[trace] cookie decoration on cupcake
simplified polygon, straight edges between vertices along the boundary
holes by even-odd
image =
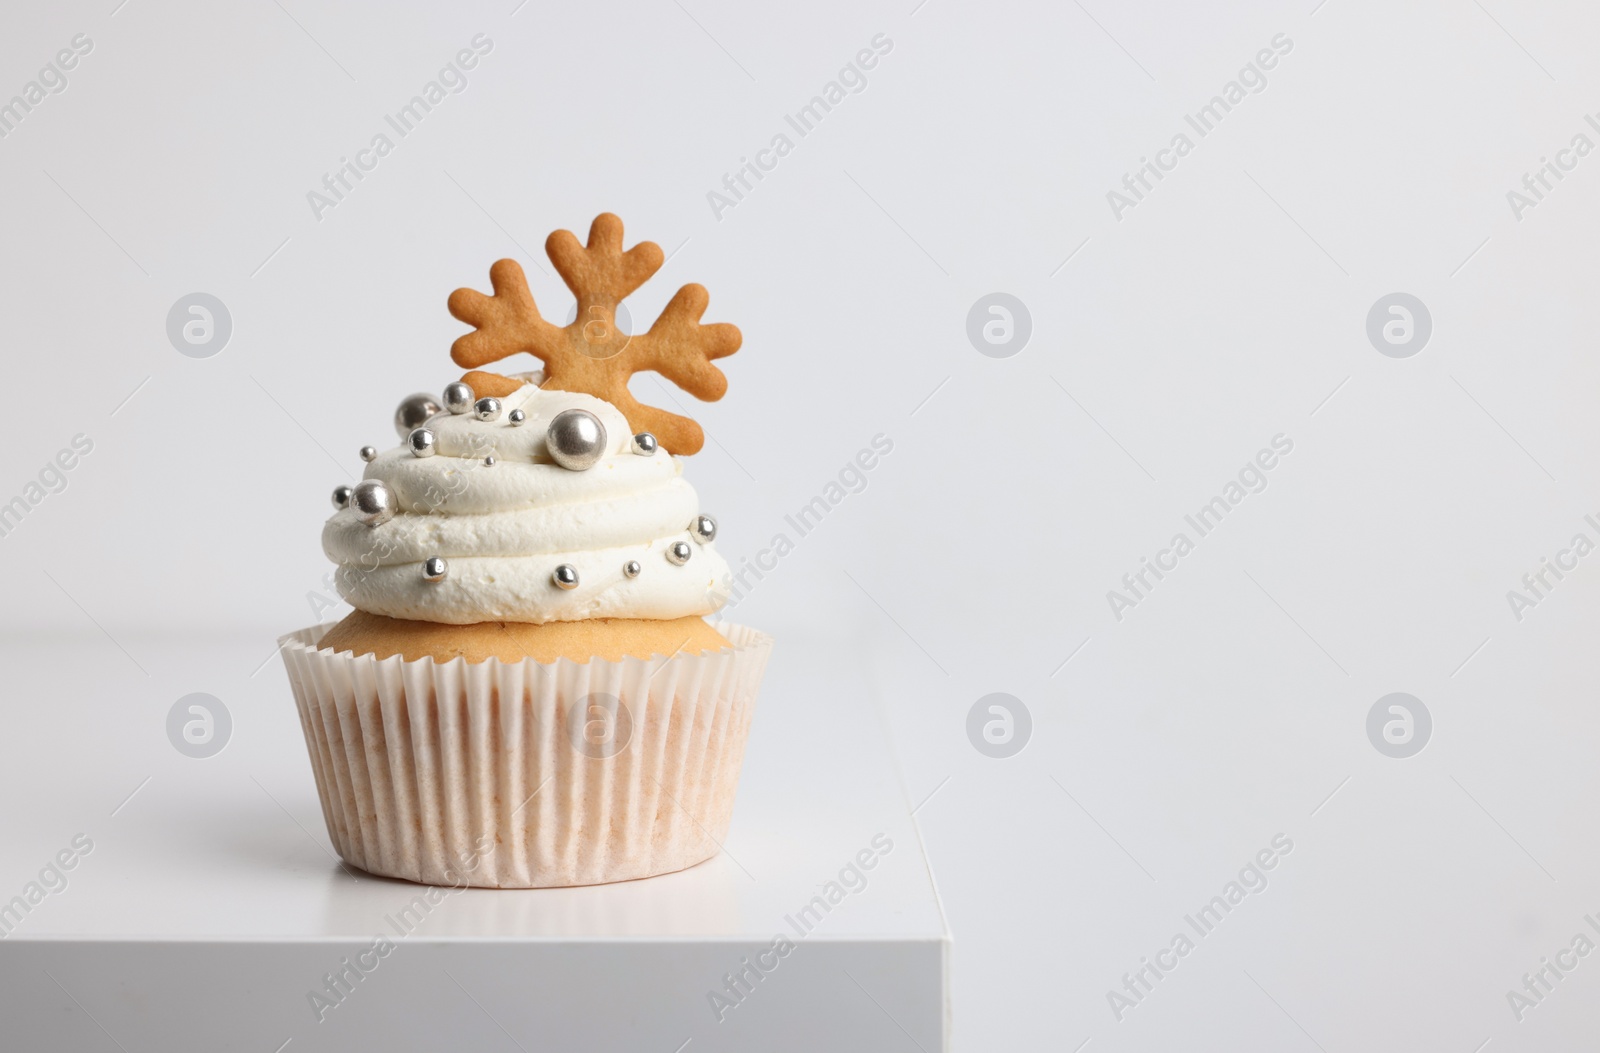
[[[716,549],[717,521],[703,512],[677,458],[700,449],[705,436],[696,421],[635,401],[626,386],[634,372],[653,369],[705,401],[722,397],[728,382],[714,361],[739,350],[741,333],[728,323],[701,324],[708,297],[701,285],[684,285],[647,332],[630,336],[615,329],[616,307],[662,266],[661,250],[647,241],[623,251],[621,221],[609,213],[595,219],[586,247],[565,230],[551,235],[546,250],[579,302],[576,322],[561,328],[540,317],[519,264],[503,259],[491,267],[492,297],[461,288],[449,297],[450,313],[476,327],[455,342],[450,357],[472,371],[433,394],[410,394],[392,414],[399,446],[362,448],[362,482],[336,489],[322,540],[340,593],[355,610],[336,626],[307,628],[281,640],[331,836],[346,861],[377,873],[419,881],[526,887],[617,881],[680,869],[713,856],[727,827],[755,695],[773,641],[746,626],[708,624],[730,593],[731,571]],[[544,368],[511,376],[476,370],[526,351]],[[494,844],[476,873],[451,877],[452,860],[476,844]],[[590,740],[620,711],[630,738],[598,747]]]
[[[562,328],[541,317],[519,263],[502,258],[490,268],[492,297],[468,288],[457,289],[448,300],[451,314],[476,328],[454,342],[451,358],[471,371],[461,380],[479,394],[502,397],[521,385],[514,379],[477,369],[526,351],[544,363],[544,388],[590,394],[620,409],[635,432],[650,432],[671,454],[686,455],[698,452],[704,444],[704,432],[694,420],[637,402],[627,388],[633,373],[654,370],[705,402],[720,399],[728,387],[725,375],[712,362],[737,352],[743,339],[739,330],[729,323],[699,324],[709,304],[708,290],[695,282],[682,286],[646,333],[624,334],[616,326],[616,308],[660,269],[665,260],[660,246],[646,240],[623,252],[623,224],[615,214],[601,213],[592,224],[586,246],[567,230],[554,231],[546,241],[546,254],[578,301],[575,321]]]

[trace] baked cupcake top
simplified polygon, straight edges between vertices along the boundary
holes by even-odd
[[[474,368],[525,350],[544,361],[545,369],[510,376],[474,371],[445,389],[442,403],[422,394],[405,400],[395,418],[402,445],[381,453],[369,448],[363,482],[335,491],[336,511],[323,528],[323,550],[339,566],[334,579],[342,597],[360,611],[400,619],[462,625],[498,621],[536,624],[603,618],[674,619],[713,613],[723,605],[731,588],[730,568],[714,549],[715,522],[703,514],[676,455],[697,451],[703,436],[694,421],[635,402],[625,381],[637,369],[654,369],[702,398],[719,398],[727,383],[711,360],[738,350],[739,332],[729,324],[699,325],[707,296],[701,286],[684,286],[648,332],[629,337],[615,328],[616,305],[661,265],[660,248],[646,241],[622,253],[620,220],[606,213],[595,220],[587,248],[564,230],[550,236],[546,250],[578,298],[578,320],[563,328],[540,319],[519,266],[503,259],[493,267],[494,297],[462,289],[450,298],[451,311],[477,328],[457,341],[451,357]],[[640,422],[664,433],[661,441]]]

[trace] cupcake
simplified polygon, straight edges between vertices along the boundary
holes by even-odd
[[[502,259],[491,268],[492,296],[462,288],[449,297],[450,312],[475,330],[454,342],[451,358],[470,371],[440,393],[405,398],[394,417],[401,444],[387,451],[363,448],[364,480],[338,490],[322,538],[340,595],[355,609],[343,622],[292,632],[281,640],[331,841],[346,862],[374,873],[441,886],[544,887],[619,881],[681,870],[716,855],[728,828],[749,724],[772,640],[742,625],[707,623],[729,596],[730,570],[715,548],[717,527],[682,474],[682,457],[698,452],[705,436],[694,420],[637,402],[627,388],[634,371],[653,370],[702,400],[720,399],[727,381],[713,361],[737,351],[741,337],[733,325],[700,323],[708,295],[701,285],[683,286],[648,331],[630,336],[616,327],[616,310],[664,261],[654,242],[623,250],[621,220],[605,213],[595,220],[586,246],[566,230],[550,235],[546,252],[577,299],[576,317],[564,328],[541,318],[518,263]],[[542,368],[511,375],[480,368],[524,353],[535,356]]]

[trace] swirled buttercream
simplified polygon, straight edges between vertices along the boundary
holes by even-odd
[[[632,452],[632,433],[624,416],[610,404],[587,394],[540,390],[536,373],[525,386],[503,399],[500,418],[482,422],[472,414],[439,414],[424,425],[436,435],[435,456],[417,457],[404,445],[379,454],[365,469],[365,478],[380,480],[391,490],[397,514],[375,527],[362,523],[353,509],[340,510],[326,522],[323,549],[338,566],[335,580],[341,596],[357,609],[397,618],[455,624],[501,621],[540,623],[606,617],[664,619],[709,614],[723,605],[731,584],[729,568],[710,543],[696,543],[688,527],[699,511],[695,490],[681,477],[681,464],[663,449],[644,457]],[[592,468],[575,472],[554,464],[545,448],[545,432],[552,417],[568,409],[588,410],[606,429],[606,453]],[[433,555],[446,559],[449,572],[443,581],[426,581],[421,564]],[[553,584],[552,573],[561,563],[577,568],[578,586],[568,591]],[[692,556],[680,566],[666,558],[670,546],[689,541]],[[527,415],[520,427],[507,420],[514,408]],[[638,575],[630,578],[623,569],[632,560],[641,565]]]

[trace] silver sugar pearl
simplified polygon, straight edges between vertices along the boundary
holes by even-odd
[[[419,427],[410,432],[406,439],[409,449],[415,456],[420,458],[434,456],[437,451],[437,440],[436,435],[432,430],[425,427]]]
[[[346,484],[342,484],[334,488],[332,495],[333,506],[338,510],[343,510],[350,506],[354,488]]]
[[[579,581],[577,568],[571,564],[561,564],[553,570],[552,581],[559,588],[570,591],[578,587]]]
[[[692,555],[693,548],[688,541],[679,540],[670,544],[666,551],[666,559],[672,564],[681,566],[687,563]]]
[[[486,422],[493,422],[500,418],[502,411],[502,406],[499,399],[491,397],[484,397],[476,400],[474,407],[474,412],[477,419]]]
[[[375,446],[367,445],[362,447],[359,452],[360,459],[364,462],[369,463],[375,461],[378,455],[378,451]]]
[[[448,384],[443,390],[443,398],[445,407],[452,414],[465,414],[473,408],[475,397],[473,390],[469,385],[463,382],[458,381]]]
[[[361,522],[370,527],[375,527],[391,519],[395,513],[395,503],[393,493],[382,480],[370,479],[357,484],[352,493],[351,503]]]
[[[582,409],[568,409],[558,414],[551,420],[546,433],[546,446],[551,459],[560,466],[569,470],[582,471],[593,467],[605,454],[607,438],[604,426],[594,414]]]
[[[507,416],[510,425],[515,426],[521,426],[526,420],[526,415],[524,411],[520,409],[512,409]]]
[[[645,456],[652,456],[657,451],[658,443],[654,435],[647,432],[641,432],[634,436],[632,442],[632,450],[636,455]]]
[[[714,541],[717,531],[717,523],[713,517],[701,514],[695,517],[691,522],[688,529],[694,540],[702,545]]]
[[[483,465],[486,467],[494,467],[497,462],[495,455],[486,455],[483,461]]]
[[[623,566],[623,573],[625,577],[630,579],[635,578],[642,572],[642,567],[638,560],[627,560]]]
[[[423,574],[424,580],[430,583],[440,583],[448,576],[448,564],[444,558],[438,556],[428,557],[423,566]]]
[[[443,407],[435,397],[426,393],[416,393],[403,400],[395,412],[394,427],[399,437],[404,439],[415,429],[421,426],[431,417],[443,411]]]

